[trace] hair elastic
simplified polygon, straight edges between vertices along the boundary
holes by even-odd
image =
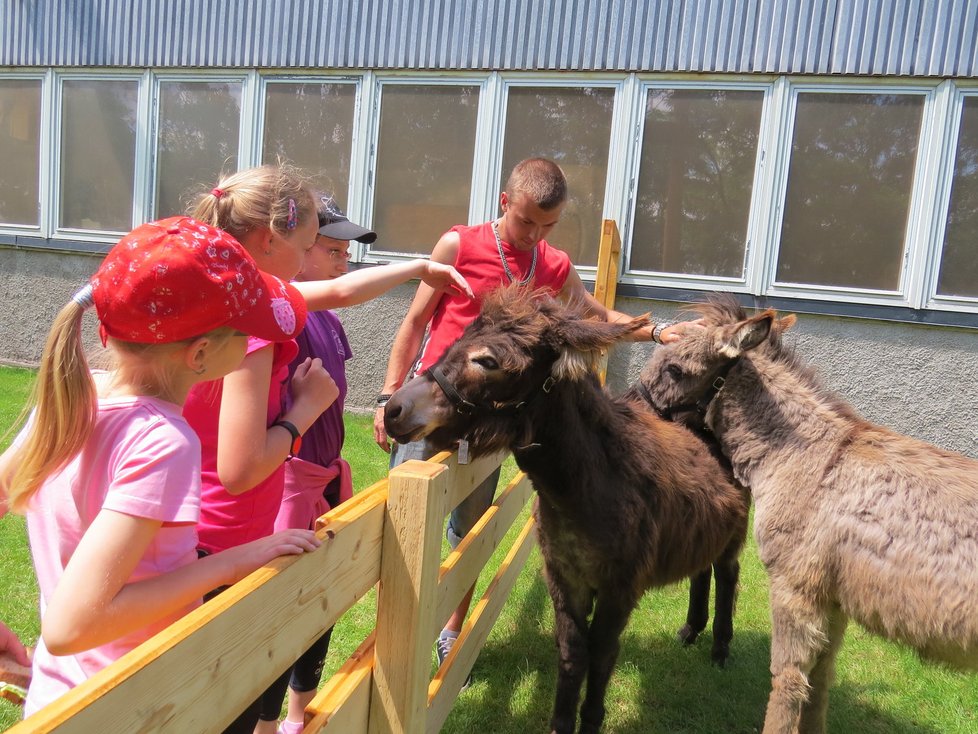
[[[223,189],[216,187],[211,190],[211,194],[216,198],[219,199],[223,197],[225,193]]]
[[[72,301],[80,306],[84,310],[91,308],[94,304],[93,289],[91,284],[87,284],[72,296]]]
[[[288,217],[286,225],[288,230],[293,230],[297,225],[298,216],[296,203],[294,199],[290,198],[288,201]]]

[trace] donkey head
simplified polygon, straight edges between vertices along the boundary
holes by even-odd
[[[709,302],[696,307],[705,328],[691,330],[679,341],[656,348],[641,373],[640,381],[654,408],[667,415],[698,413],[701,420],[712,399],[722,387],[727,374],[747,352],[767,343],[780,348],[780,334],[795,322],[794,315],[777,320],[775,312],[770,309],[749,318],[732,296],[714,296]]]
[[[557,383],[587,379],[600,351],[649,322],[644,316],[619,325],[586,320],[578,309],[565,306],[542,292],[510,285],[486,295],[479,317],[468,326],[461,338],[442,355],[437,364],[396,391],[385,408],[385,424],[388,434],[400,443],[425,438],[437,449],[447,448],[463,437],[469,441],[474,456],[508,447],[520,429],[521,419],[536,401],[549,394]]]

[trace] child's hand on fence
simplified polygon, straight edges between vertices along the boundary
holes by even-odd
[[[297,367],[291,382],[291,388],[294,404],[300,404],[314,412],[312,420],[316,418],[334,402],[339,397],[339,389],[319,358],[308,358]]]
[[[0,621],[0,696],[18,705],[22,704],[31,676],[31,661],[27,650],[13,631]]]
[[[222,557],[230,564],[231,576],[226,583],[234,583],[278,557],[285,555],[297,555],[315,550],[321,545],[321,541],[312,530],[289,529],[281,531],[267,537],[225,550],[217,555]]]

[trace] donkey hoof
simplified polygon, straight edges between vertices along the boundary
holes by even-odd
[[[693,629],[689,624],[686,624],[678,631],[677,636],[680,642],[682,642],[684,646],[692,645],[696,640],[699,634],[699,632]]]
[[[711,652],[711,656],[712,662],[721,668],[724,668],[726,661],[729,656],[729,645],[725,643],[714,643]]]

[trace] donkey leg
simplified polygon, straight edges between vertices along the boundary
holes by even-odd
[[[615,593],[605,593],[598,596],[588,636],[589,665],[586,694],[581,710],[581,723],[580,734],[598,734],[605,715],[605,699],[607,688],[619,654],[621,634],[635,605],[630,600],[617,598]]]
[[[808,699],[810,688],[808,675],[812,669],[819,653],[825,644],[825,619],[811,600],[771,579],[771,606],[772,626],[771,659],[772,687],[766,712],[763,734],[797,734],[802,708]]]
[[[690,578],[689,600],[686,621],[685,625],[679,630],[677,636],[684,645],[690,645],[694,643],[699,635],[706,627],[708,616],[709,595],[711,582],[711,569],[707,568],[700,573]]]
[[[835,607],[829,611],[826,630],[827,642],[821,651],[809,676],[809,680],[811,688],[807,702],[802,707],[799,729],[800,734],[821,734],[826,731],[826,717],[828,705],[828,691],[834,680],[836,659],[843,640],[848,619],[839,607]]]
[[[713,643],[711,651],[711,659],[722,668],[729,654],[730,642],[733,636],[733,617],[735,612],[740,566],[738,558],[741,545],[737,544],[736,548],[729,551],[714,563],[713,567],[716,580],[715,603],[713,627]]]
[[[593,602],[593,594],[590,589],[572,584],[558,571],[547,567],[547,581],[555,612],[555,639],[558,651],[558,663],[557,686],[551,724],[551,734],[574,734],[580,690],[588,667],[587,618]]]

